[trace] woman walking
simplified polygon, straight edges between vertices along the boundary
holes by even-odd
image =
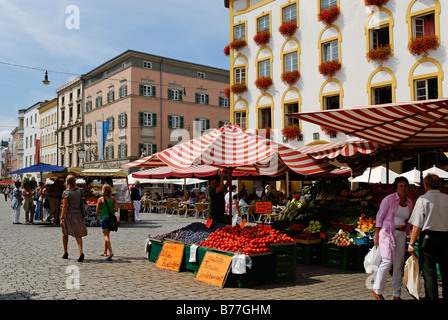
[[[79,248],[79,255],[78,262],[83,262],[84,258],[82,238],[87,235],[87,229],[84,221],[84,217],[81,210],[82,190],[76,187],[76,179],[72,174],[66,177],[66,189],[62,195],[62,203],[63,205],[60,219],[60,223],[63,233],[62,237],[64,252],[62,258],[67,259],[68,257],[68,235],[75,237]]]
[[[30,186],[30,182],[24,182],[22,190],[22,195],[24,199],[23,209],[24,209],[26,217],[26,223],[28,223],[33,224],[34,214],[35,212],[33,200],[33,191]]]
[[[409,184],[407,179],[403,177],[397,177],[394,182],[394,189],[396,192],[384,198],[380,206],[376,219],[376,230],[374,240],[374,245],[378,247],[379,253],[382,259],[377,271],[372,291],[373,294],[377,300],[385,300],[382,295],[391,266],[393,265],[392,283],[393,287],[393,300],[400,300],[403,272],[403,267],[406,249],[406,237],[410,232],[410,225],[408,221],[413,208],[413,201],[407,196],[409,189]]]
[[[21,188],[21,184],[20,180],[15,182],[15,187],[13,191],[11,206],[13,209],[13,217],[12,215],[13,224],[21,224],[19,221],[20,212],[22,204],[22,193],[20,189]]]
[[[114,215],[117,210],[118,212],[118,205],[116,199],[112,195],[112,190],[110,185],[104,184],[102,189],[102,193],[103,197],[99,198],[97,204],[96,211],[102,230],[105,242],[104,252],[102,254],[103,256],[107,256],[106,260],[111,261],[114,254],[112,250],[111,242],[110,238],[109,219],[109,215]]]

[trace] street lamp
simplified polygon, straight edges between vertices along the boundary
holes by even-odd
[[[48,79],[48,73],[46,70],[45,75],[45,77],[43,81],[42,81],[44,85],[49,85],[50,83],[50,81]]]

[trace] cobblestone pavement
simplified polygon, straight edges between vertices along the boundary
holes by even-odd
[[[318,265],[309,265],[297,264],[297,276],[295,281],[262,285],[246,288],[227,287],[221,288],[197,281],[194,274],[187,272],[175,272],[157,268],[153,262],[148,261],[145,251],[145,242],[149,235],[154,236],[175,230],[196,221],[204,221],[191,218],[170,217],[164,214],[141,213],[142,221],[135,223],[122,223],[117,233],[111,233],[112,244],[115,255],[113,261],[106,261],[100,254],[105,246],[101,230],[97,227],[88,227],[88,236],[83,238],[85,258],[84,263],[78,263],[78,249],[74,237],[69,239],[69,260],[61,259],[63,253],[60,227],[46,223],[24,224],[25,215],[22,209],[20,220],[23,224],[13,225],[10,201],[4,202],[0,201],[0,300],[180,300],[184,301],[193,300],[279,300],[374,300],[366,284],[370,276],[362,272],[343,271]],[[392,298],[391,280],[390,277],[384,294],[387,300]],[[414,300],[403,287],[402,298],[408,300]],[[79,288],[76,287],[77,282],[70,279],[79,273]]]

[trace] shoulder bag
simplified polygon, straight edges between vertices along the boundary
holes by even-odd
[[[117,231],[119,226],[119,223],[117,218],[113,212],[112,214],[111,208],[110,208],[108,203],[106,199],[103,197],[104,200],[107,207],[108,207],[109,215],[109,230],[113,231]]]
[[[82,190],[78,188],[78,189],[81,193],[81,211],[83,216],[85,217],[89,215],[90,213],[90,208],[85,199],[83,194]]]

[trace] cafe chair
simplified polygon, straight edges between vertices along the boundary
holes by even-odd
[[[150,212],[151,210],[151,200],[144,200],[143,207],[143,212]]]

